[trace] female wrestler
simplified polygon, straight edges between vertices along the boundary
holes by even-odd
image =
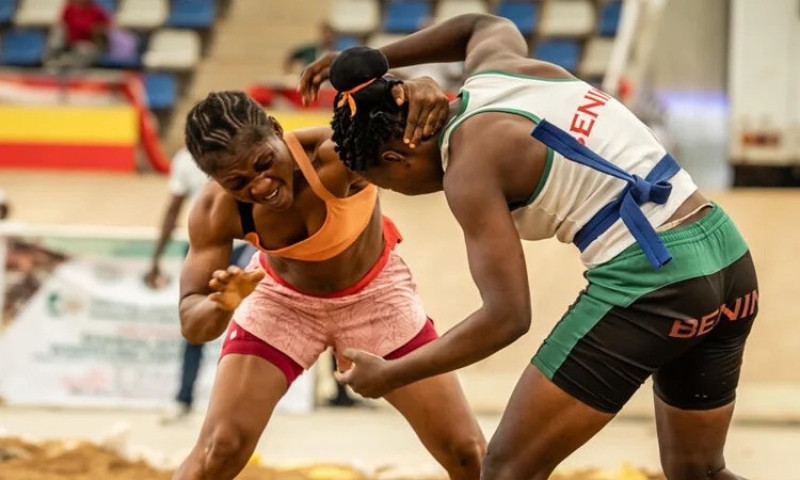
[[[196,445],[174,477],[178,479],[233,479],[247,463],[276,405],[293,381],[330,345],[338,352],[354,346],[385,358],[400,358],[437,337],[432,322],[426,317],[410,271],[393,249],[402,238],[390,220],[381,214],[376,188],[345,168],[334,151],[329,127],[287,132],[241,91],[213,93],[194,107],[187,117],[185,144],[198,164],[212,179],[193,207],[189,221],[190,249],[182,271],[180,313],[183,334],[190,342],[203,343],[226,334],[207,415]],[[407,385],[385,398],[404,415],[426,447],[454,479],[478,479],[485,442],[453,373]],[[232,240],[238,238],[249,240],[261,250],[246,270],[228,266]],[[423,98],[447,105],[446,96],[424,81],[395,88],[394,98]]]
[[[579,247],[589,283],[545,341],[520,379],[488,449],[481,479],[547,479],[556,466],[606,425],[648,377],[654,375],[656,416],[663,469],[670,480],[738,478],[726,468],[723,449],[732,414],[745,343],[757,312],[758,287],[754,267],[745,241],[722,209],[710,203],[644,124],[613,98],[574,77],[556,65],[528,58],[528,45],[511,22],[489,15],[464,15],[426,29],[384,47],[381,51],[360,47],[321,60],[307,69],[300,84],[304,95],[312,97],[320,80],[327,77],[340,93],[332,125],[338,154],[348,168],[379,186],[410,195],[443,190],[451,210],[464,232],[470,268],[484,305],[437,340],[400,359],[389,361],[355,350],[344,353],[356,365],[340,378],[365,396],[379,396],[403,385],[469,365],[505,347],[529,330],[531,312],[526,265],[519,239],[536,240],[553,237]],[[397,106],[387,94],[394,80],[382,77],[388,69],[412,64],[464,60],[468,76],[446,126],[434,137],[420,134],[436,132],[406,106]]]

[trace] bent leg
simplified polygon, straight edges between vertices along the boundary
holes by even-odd
[[[437,461],[444,467],[452,480],[479,480],[480,474],[481,462],[485,452],[486,444],[483,434],[467,402],[455,373],[449,373],[420,381],[395,390],[385,397],[406,419],[412,427],[423,444]]]
[[[615,414],[598,411],[581,402],[562,390],[552,382],[535,366],[529,365],[520,379],[509,401],[497,430],[490,442],[484,463],[481,478],[485,480],[546,480],[561,462],[595,435],[613,418]]]
[[[710,410],[683,410],[669,405],[656,396],[655,407],[657,430],[662,467],[666,476],[670,480],[744,480],[729,471],[726,467],[723,451],[734,408],[734,403]]]
[[[253,355],[230,354],[224,356],[219,364],[206,417],[198,439],[192,451],[176,472],[173,478],[177,480],[219,480],[234,479],[245,466],[255,449],[259,439],[276,405],[287,390],[287,379],[284,373],[272,363]]]

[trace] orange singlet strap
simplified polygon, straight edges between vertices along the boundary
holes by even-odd
[[[294,159],[312,190],[319,198],[326,202],[338,199],[326,189],[322,183],[304,149],[294,133],[290,132],[285,132],[283,137]]]

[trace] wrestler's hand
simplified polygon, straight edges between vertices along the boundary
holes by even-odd
[[[334,373],[336,380],[343,384],[348,385],[357,393],[366,398],[380,398],[400,386],[393,377],[390,362],[376,355],[361,350],[347,349],[341,354],[354,364],[351,368],[343,373],[338,371]]]
[[[394,99],[398,106],[408,103],[408,113],[404,135],[404,142],[412,148],[418,146],[421,140],[429,137],[440,130],[447,121],[449,114],[449,99],[438,84],[431,77],[422,77],[408,80],[395,86],[392,91]],[[331,65],[338,55],[338,52],[329,52],[310,64],[303,70],[297,90],[301,93],[305,105],[317,100],[320,87],[329,77]]]
[[[311,102],[317,100],[320,87],[329,77],[330,67],[334,60],[338,56],[339,52],[328,52],[320,57],[315,61],[304,68],[301,74],[300,82],[297,89],[301,94],[304,105],[308,105]]]
[[[392,92],[398,106],[408,102],[408,112],[403,139],[412,148],[416,148],[422,140],[430,137],[441,129],[447,121],[449,116],[449,99],[435,80],[429,77],[422,77],[404,81],[403,83],[395,86]]]
[[[233,312],[246,297],[252,293],[258,284],[265,277],[265,272],[260,268],[247,271],[243,271],[239,266],[231,266],[226,270],[218,270],[213,273],[208,285],[214,292],[208,295],[208,299],[215,302],[224,310]]]

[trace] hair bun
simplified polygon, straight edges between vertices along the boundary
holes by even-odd
[[[363,46],[357,46],[342,51],[331,64],[329,79],[331,84],[337,91],[344,92],[373,79],[380,78],[388,72],[389,68],[388,61],[383,53],[379,50]]]

